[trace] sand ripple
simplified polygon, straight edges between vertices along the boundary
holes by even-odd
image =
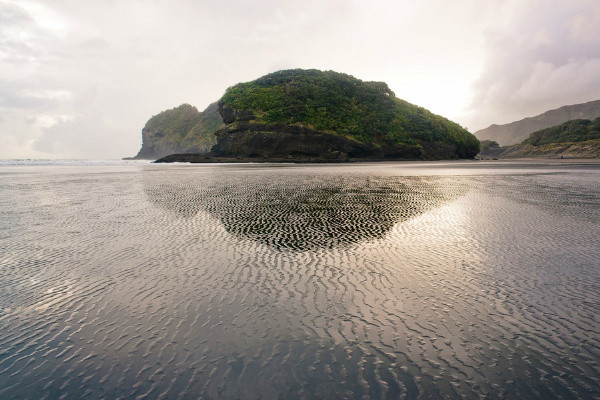
[[[424,164],[424,168],[395,164],[343,166],[117,166],[88,168],[16,167],[0,175],[0,398],[268,398],[600,398],[600,169],[587,167],[515,167]]]

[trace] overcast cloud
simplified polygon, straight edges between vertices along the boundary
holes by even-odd
[[[600,2],[583,0],[549,2],[538,0],[516,2],[510,5],[512,9],[508,16],[485,29],[485,63],[480,76],[473,87],[473,98],[466,117],[474,127],[481,128],[493,123],[506,123],[565,105],[600,99]]]
[[[398,96],[452,119],[473,131],[494,123],[508,122],[567,104],[600,99],[600,3],[594,0],[545,2],[533,0],[459,1],[430,0],[421,2],[316,0],[290,1],[166,1],[0,0],[0,157],[68,157],[115,158],[136,154],[141,142],[141,128],[151,115],[186,102],[202,109],[220,97],[228,86],[283,68],[320,68],[349,73],[363,80],[385,80]]]

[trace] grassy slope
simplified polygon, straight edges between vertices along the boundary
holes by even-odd
[[[223,122],[218,110],[217,103],[215,102],[210,105],[200,114],[198,122],[189,130],[184,141],[185,151],[191,152],[200,150],[205,151],[209,150],[216,142],[215,132],[223,126]]]
[[[593,121],[585,119],[578,119],[569,121],[559,125],[532,133],[522,144],[530,144],[534,146],[545,145],[554,143],[581,142],[591,140],[600,139],[600,117]]]
[[[196,107],[186,104],[162,112],[149,119],[143,130],[144,140],[143,147],[140,153],[145,157],[160,156],[172,153],[208,151],[216,142],[214,132],[224,125],[222,121],[215,102],[202,112],[198,111]]]
[[[552,158],[600,158],[600,118],[593,120],[579,119],[568,121],[559,125],[534,132],[520,144],[504,147],[498,147],[488,146],[488,141],[482,141],[482,151],[480,156],[484,157],[513,158],[527,158],[531,157]]]

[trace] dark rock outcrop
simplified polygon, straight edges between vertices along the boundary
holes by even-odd
[[[417,158],[419,153],[409,153],[398,148],[394,149],[379,149],[373,146],[337,134],[322,132],[299,126],[279,124],[269,125],[244,121],[237,121],[216,133],[217,143],[210,152],[216,156],[227,157],[260,158],[318,158],[336,160],[346,160],[350,158],[385,158],[386,154],[395,155],[401,153],[408,158]]]
[[[236,110],[230,107],[223,101],[218,101],[218,111],[220,114],[224,123],[226,124],[230,124],[236,121],[249,121],[257,118],[251,110]]]

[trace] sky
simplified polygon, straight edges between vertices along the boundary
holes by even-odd
[[[495,123],[506,123],[566,105],[600,99],[600,0],[424,0],[420,1],[304,0],[234,0],[169,0],[0,0],[0,158],[118,158],[135,155],[141,144],[141,129],[152,115],[187,102],[201,110],[220,98],[227,87],[285,68],[314,68],[347,73],[361,79],[387,82],[397,96],[455,121],[473,132]]]

